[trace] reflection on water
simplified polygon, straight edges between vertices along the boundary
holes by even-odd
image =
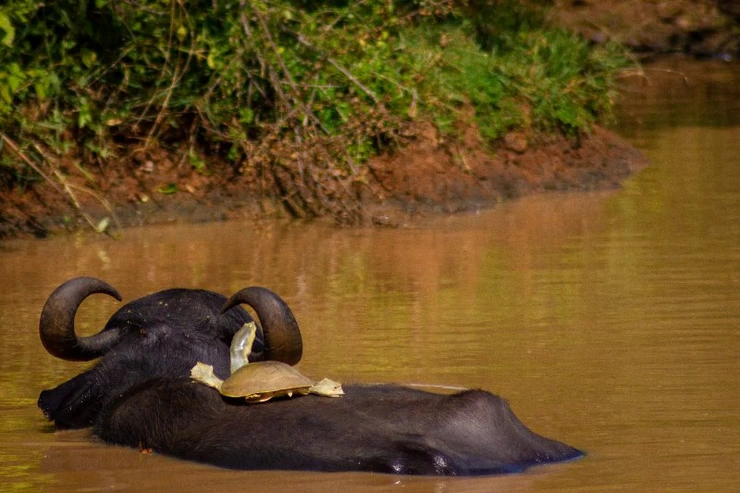
[[[0,489],[14,491],[81,491],[156,488],[223,491],[361,491],[401,488],[405,491],[728,491],[740,483],[740,378],[740,162],[737,125],[706,125],[705,110],[700,121],[683,120],[680,125],[633,125],[628,132],[654,163],[617,192],[537,197],[506,204],[482,214],[432,219],[422,225],[394,230],[340,230],[323,226],[232,223],[160,227],[126,231],[121,241],[87,236],[0,245],[0,268],[5,287],[0,293],[0,343],[4,364],[0,379]],[[168,286],[204,287],[228,294],[251,283],[267,285],[283,295],[293,308],[303,328],[306,345],[302,371],[348,381],[384,381],[484,388],[505,396],[519,416],[535,430],[588,450],[587,459],[508,477],[447,480],[371,475],[226,471],[99,444],[85,431],[54,433],[34,405],[39,392],[79,372],[85,365],[54,360],[41,349],[36,330],[40,309],[51,290],[67,278],[92,274],[114,284],[127,300]],[[118,304],[101,295],[85,302],[78,316],[83,331],[97,331]],[[642,114],[680,111],[658,96],[657,106],[640,101]]]
[[[646,68],[641,75],[631,71],[621,79],[623,97],[620,110],[621,134],[634,140],[643,138],[666,127],[695,126],[737,126],[740,122],[740,71],[737,66],[718,61],[710,61],[700,63],[681,57],[665,59],[658,64]]]

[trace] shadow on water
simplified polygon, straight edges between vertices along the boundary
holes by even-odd
[[[86,236],[5,243],[0,251],[0,268],[5,287],[0,293],[0,341],[4,365],[0,378],[0,491],[83,491],[168,488],[183,491],[366,491],[397,488],[406,491],[729,491],[739,483],[740,402],[740,176],[737,110],[737,84],[723,92],[721,84],[704,87],[694,80],[689,97],[680,90],[647,90],[623,104],[623,131],[646,152],[653,164],[616,192],[532,197],[477,214],[432,219],[412,227],[395,230],[340,230],[318,225],[224,223],[154,227],[128,231],[120,241]],[[346,381],[392,382],[484,388],[507,398],[518,416],[533,430],[588,450],[587,459],[504,477],[465,479],[408,478],[385,475],[226,471],[99,443],[85,431],[54,433],[34,405],[39,392],[80,372],[86,364],[57,361],[43,351],[37,336],[38,315],[47,295],[61,282],[76,275],[93,275],[111,282],[127,300],[171,286],[208,288],[227,294],[247,285],[264,284],[287,298],[303,328],[306,347],[301,371]],[[101,295],[84,302],[78,317],[83,332],[96,332],[119,305]],[[712,81],[737,80],[737,70],[699,64]]]

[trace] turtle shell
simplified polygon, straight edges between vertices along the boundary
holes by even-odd
[[[314,382],[289,365],[278,361],[262,361],[248,364],[237,369],[220,387],[220,393],[226,397],[243,398],[248,402],[263,402],[275,397],[286,395],[291,396],[295,394],[307,394]]]

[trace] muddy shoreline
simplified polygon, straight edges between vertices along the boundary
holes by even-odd
[[[419,216],[467,211],[492,207],[499,202],[534,193],[553,191],[580,191],[615,188],[626,178],[647,164],[640,153],[613,132],[599,127],[577,139],[512,132],[493,147],[486,146],[473,128],[466,132],[464,142],[448,142],[430,125],[421,125],[398,152],[373,158],[352,185],[365,215],[365,223],[391,227],[401,225]],[[110,234],[127,227],[177,222],[198,222],[237,219],[292,219],[281,197],[261,197],[255,177],[228,177],[217,170],[210,176],[202,176],[187,166],[180,167],[168,155],[148,155],[142,166],[118,168],[103,175],[103,179],[92,189],[88,178],[72,165],[67,166],[67,181],[74,198],[41,181],[21,193],[17,189],[1,197],[0,238],[41,237],[78,231],[91,231],[96,227]],[[177,182],[177,193],[166,187]]]

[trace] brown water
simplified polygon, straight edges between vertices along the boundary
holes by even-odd
[[[709,90],[701,85],[637,96],[624,106],[624,133],[646,152],[653,164],[616,192],[533,197],[477,214],[434,219],[421,225],[394,230],[339,230],[324,226],[232,223],[174,226],[126,230],[119,242],[93,236],[0,244],[0,341],[3,369],[0,380],[0,491],[170,490],[175,491],[478,491],[736,491],[740,481],[740,122],[736,70],[700,68],[734,83]],[[228,471],[100,444],[85,431],[54,433],[35,406],[38,393],[78,373],[85,365],[58,361],[47,355],[37,340],[37,320],[45,298],[60,282],[77,275],[99,276],[117,287],[127,300],[170,286],[209,288],[227,294],[247,285],[264,284],[286,297],[302,325],[306,347],[301,369],[311,375],[366,382],[386,381],[484,388],[506,397],[519,417],[534,430],[587,450],[586,459],[511,476],[469,479],[408,478],[387,475]],[[80,325],[93,332],[118,306],[104,297],[92,297],[79,312]]]

